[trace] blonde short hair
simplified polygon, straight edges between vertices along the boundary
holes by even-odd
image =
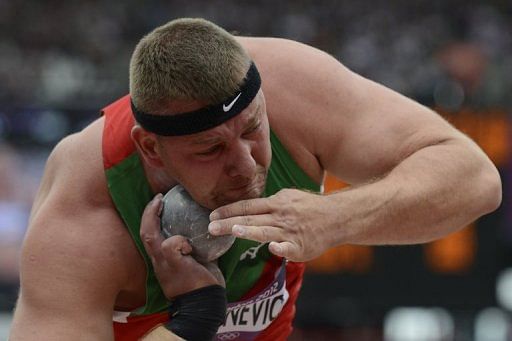
[[[247,53],[231,34],[218,26],[204,19],[183,18],[175,20],[157,28],[140,40],[133,53],[130,63],[130,93],[133,101],[139,110],[149,113],[165,113],[168,105],[174,100],[195,100],[211,104],[218,104],[230,97],[237,91],[250,65],[251,61]]]

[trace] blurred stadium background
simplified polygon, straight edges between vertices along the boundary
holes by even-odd
[[[0,0],[0,339],[6,339],[18,287],[18,256],[30,208],[48,153],[63,136],[79,130],[97,117],[99,109],[128,91],[128,59],[136,42],[153,28],[177,17],[204,17],[240,35],[284,37],[300,41],[327,51],[353,70],[434,108],[483,147],[500,169],[504,186],[504,202],[499,210],[449,237],[426,245],[398,247],[367,247],[345,246],[333,249],[310,264],[298,307],[294,340],[512,340],[512,213],[509,193],[511,172],[510,133],[512,98],[512,4],[509,0],[480,2],[456,1],[307,1],[303,0],[207,1],[57,1],[28,1]],[[327,191],[345,186],[340,180],[329,177],[324,185]]]

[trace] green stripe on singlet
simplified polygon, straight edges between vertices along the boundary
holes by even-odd
[[[143,246],[139,233],[141,217],[146,204],[151,200],[153,196],[146,178],[139,156],[134,153],[106,171],[109,190],[118,211],[126,225],[139,251],[143,257],[148,271],[146,282],[146,305],[132,313],[136,315],[144,315],[163,311],[168,308],[168,302],[163,293],[156,278],[149,258]],[[232,302],[241,298],[258,280],[267,260],[271,256],[266,245],[259,249],[256,257],[247,256],[240,260],[241,256],[251,247],[257,247],[259,243],[238,238],[228,252],[219,259],[219,266],[225,276],[228,300]],[[270,137],[272,148],[272,160],[268,175],[264,196],[269,196],[284,188],[295,188],[316,191],[320,191],[320,186],[310,179],[294,161],[271,130]]]
[[[149,314],[164,311],[168,306],[168,302],[159,285],[157,280],[150,260],[144,248],[139,232],[142,214],[146,205],[153,197],[149,184],[147,181],[140,159],[137,153],[133,153],[121,162],[110,168],[106,172],[108,185],[111,196],[120,215],[128,229],[131,236],[134,241],[139,252],[143,257],[147,269],[146,286],[146,305],[131,314],[140,315]]]

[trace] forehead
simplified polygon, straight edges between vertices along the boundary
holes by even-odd
[[[232,134],[258,123],[261,117],[262,113],[263,100],[262,99],[261,92],[259,92],[252,102],[239,114],[218,126],[196,134],[191,135],[186,137],[188,142],[195,145],[202,144],[207,144],[223,136]]]

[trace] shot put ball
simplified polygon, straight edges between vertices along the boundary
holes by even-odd
[[[177,185],[163,196],[163,207],[161,215],[161,227],[163,235],[167,238],[174,235],[181,235],[187,238],[193,249],[191,254],[199,263],[207,263],[216,259],[225,253],[235,241],[235,237],[230,235],[220,236],[213,236],[208,232],[209,216],[211,211],[195,202],[186,190],[181,185]]]

